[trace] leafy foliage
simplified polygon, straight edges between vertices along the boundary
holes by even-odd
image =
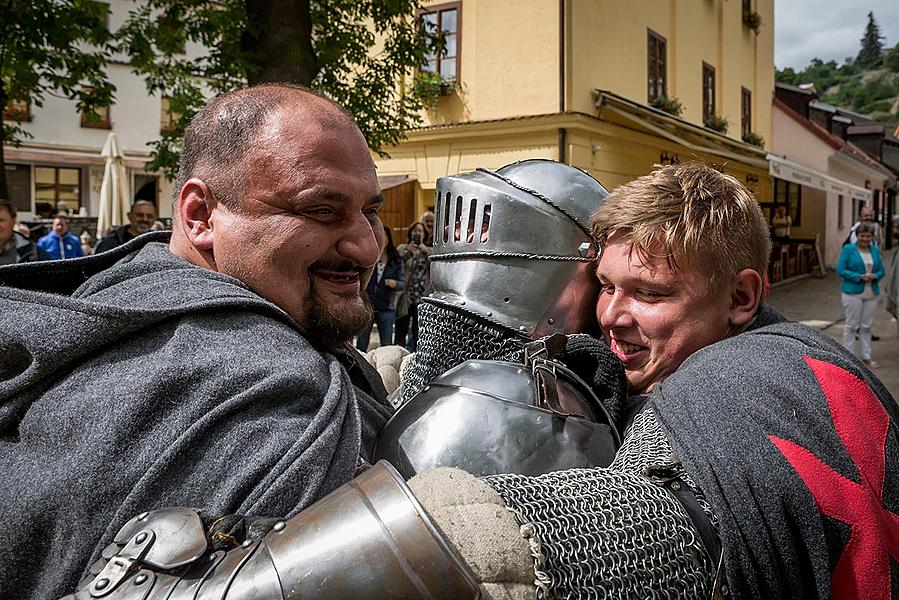
[[[420,29],[413,16],[418,3],[412,0],[225,0],[149,0],[133,10],[118,34],[120,51],[130,57],[134,71],[146,79],[148,91],[169,97],[171,111],[179,116],[171,131],[164,134],[154,145],[154,157],[147,169],[161,169],[171,177],[175,173],[183,131],[192,116],[204,104],[204,91],[222,93],[248,83],[285,82],[306,85],[329,96],[353,114],[370,147],[378,152],[402,139],[404,130],[419,124],[423,101],[413,88],[408,94],[400,84],[435,46],[435,40]],[[206,55],[189,58],[180,52],[185,45],[209,48]]]
[[[661,95],[650,103],[651,106],[675,116],[680,116],[683,112],[684,108],[678,98]]]
[[[427,109],[436,109],[441,96],[447,96],[459,88],[458,82],[454,79],[444,79],[439,73],[424,71],[420,71],[415,74],[413,81],[413,90]]]
[[[760,148],[764,148],[765,142],[764,138],[760,135],[754,132],[749,132],[748,134],[742,137],[742,141],[752,145]]]
[[[715,114],[713,114],[704,119],[704,126],[720,133],[726,134],[729,126],[729,123],[726,118]]]
[[[806,68],[799,71],[789,68],[776,71],[776,81],[795,85],[813,83],[822,101],[867,115],[893,129],[899,122],[899,114],[895,109],[899,101],[899,43],[883,57],[881,69],[881,37],[873,14],[869,12],[869,21],[862,42],[862,47],[857,58],[846,58],[842,66],[831,60],[827,62],[814,58]],[[873,49],[876,49],[877,60],[873,60]],[[879,68],[870,68],[871,63]]]
[[[105,25],[107,5],[86,0],[0,0],[0,106],[4,107],[14,102],[21,102],[40,107],[48,95],[60,96],[75,100],[79,111],[88,113],[113,101],[115,89],[106,78],[105,65],[112,51],[111,36]],[[15,121],[4,121],[0,130],[0,198],[8,198],[2,143],[18,143],[29,134]]]
[[[899,43],[897,43],[886,55],[884,58],[884,66],[892,72],[899,73]]]
[[[873,12],[868,12],[868,20],[863,37],[861,39],[861,48],[856,58],[856,63],[863,68],[877,68],[881,63],[881,53],[883,46],[883,37],[880,33],[879,27],[874,19]]]
[[[761,26],[762,22],[761,17],[759,13],[755,11],[750,10],[748,11],[744,11],[742,18],[743,23],[757,34],[759,33]]]

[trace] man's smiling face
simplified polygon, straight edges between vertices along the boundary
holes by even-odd
[[[371,312],[361,293],[381,252],[384,234],[378,212],[383,202],[374,168],[365,140],[351,122],[326,127],[303,114],[295,116],[288,105],[269,117],[256,144],[239,167],[245,172],[244,187],[237,209],[218,202],[211,216],[216,269],[243,281],[258,294],[284,309],[317,341],[330,345],[346,341],[367,324]]]
[[[624,364],[631,393],[645,393],[677,369],[684,360],[701,348],[727,337],[730,329],[731,290],[726,286],[714,291],[709,289],[708,278],[696,267],[681,264],[675,272],[664,258],[641,257],[637,251],[632,252],[629,236],[615,235],[603,247],[597,269],[601,290],[597,305],[597,316],[604,335],[613,351]]]

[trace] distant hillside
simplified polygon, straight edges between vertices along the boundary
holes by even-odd
[[[821,101],[860,113],[886,124],[891,134],[899,123],[899,45],[885,53],[876,68],[860,68],[855,59],[848,59],[840,66],[834,61],[824,62],[816,58],[804,69],[798,72],[791,68],[776,71],[776,81],[796,85],[813,83]]]

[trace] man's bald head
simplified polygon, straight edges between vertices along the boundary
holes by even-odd
[[[173,198],[176,203],[181,189],[190,178],[202,179],[210,186],[219,202],[238,209],[241,193],[245,186],[246,169],[239,168],[249,153],[256,146],[260,133],[273,116],[286,109],[290,110],[292,119],[307,119],[323,127],[355,126],[353,119],[345,110],[324,97],[304,87],[287,84],[266,84],[243,89],[220,96],[211,101],[193,117],[185,133],[179,170],[173,189]]]

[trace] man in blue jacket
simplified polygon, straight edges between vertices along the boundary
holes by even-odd
[[[45,250],[49,255],[52,260],[80,257],[84,255],[80,241],[76,236],[70,233],[67,221],[65,215],[59,214],[54,219],[51,232],[40,238],[37,243],[39,247]]]

